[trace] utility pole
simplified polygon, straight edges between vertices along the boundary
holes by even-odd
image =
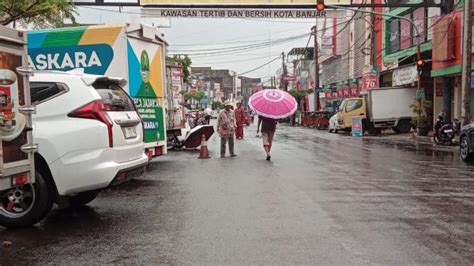
[[[376,67],[376,40],[375,31],[376,19],[376,15],[373,13],[371,15],[371,39],[371,60],[370,58],[372,68],[371,71],[374,71]],[[371,8],[374,13],[376,11],[375,8]],[[371,0],[371,4],[374,5],[374,0]]]
[[[285,62],[285,54],[286,53],[282,52],[282,76],[281,83],[280,87],[281,87],[286,91],[288,91],[288,83],[286,79],[287,77],[287,70]]]
[[[319,74],[319,53],[317,37],[317,24],[311,28],[314,36],[314,50],[315,72],[315,92],[314,90],[315,96],[315,111],[319,111],[320,109],[319,89],[320,85]]]
[[[473,0],[464,0],[463,26],[463,30],[462,69],[462,77],[463,107],[462,109],[463,125],[469,124],[471,118],[470,114],[471,114],[470,106],[471,102],[471,79],[472,71],[471,67],[472,57],[472,18]]]

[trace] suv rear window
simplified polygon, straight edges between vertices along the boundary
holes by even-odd
[[[45,101],[54,97],[62,93],[67,91],[67,89],[66,85],[60,83],[52,82],[30,82],[31,102],[35,105]]]
[[[108,80],[99,80],[94,82],[93,86],[100,95],[104,103],[110,111],[135,111],[134,105],[131,99],[123,89],[115,82]]]

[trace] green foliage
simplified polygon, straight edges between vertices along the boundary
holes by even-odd
[[[418,101],[411,105],[410,106],[416,115],[417,116],[412,119],[412,123],[416,125],[418,127],[427,127],[430,123],[431,121],[429,120],[432,115],[432,111],[433,105],[432,101],[424,100],[422,101]]]
[[[201,91],[197,91],[199,92],[188,92],[184,94],[185,101],[186,100],[194,99],[198,101],[202,99],[205,95],[205,93]]]
[[[291,89],[289,92],[296,100],[299,103],[297,104],[301,103],[302,99],[303,101],[307,95],[313,92],[313,90],[311,89],[307,90],[303,90]]]
[[[65,19],[70,19],[74,25],[75,23],[75,17],[77,14],[74,5],[71,0],[2,0],[0,3],[0,23],[3,25],[7,25],[14,22],[23,25],[27,25],[35,28],[56,27],[63,27]]]
[[[188,55],[175,55],[171,56],[167,56],[166,59],[166,60],[179,63],[182,65],[183,69],[183,79],[185,83],[189,83],[190,72],[190,68],[192,64],[192,60],[190,59]]]
[[[214,102],[213,104],[213,108],[215,109],[219,109],[219,110],[224,108],[224,104],[223,103],[218,101],[219,102]]]

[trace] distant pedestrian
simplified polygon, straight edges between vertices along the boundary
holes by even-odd
[[[234,143],[235,121],[234,113],[232,110],[232,106],[230,102],[225,102],[225,109],[220,112],[218,117],[217,126],[218,132],[221,138],[221,150],[220,148],[221,157],[225,157],[226,147],[228,141],[230,156],[235,157],[236,155],[234,151]]]
[[[263,146],[265,151],[267,155],[266,159],[268,162],[271,158],[270,152],[271,152],[272,145],[275,131],[276,131],[276,127],[277,121],[273,119],[264,117],[263,116],[259,116],[259,118],[257,128],[257,136],[260,130],[262,134]]]
[[[243,109],[241,102],[237,103],[237,107],[234,113],[235,113],[236,125],[236,132],[235,132],[237,140],[238,139],[243,139],[244,137],[244,131],[243,129],[246,117],[244,107]]]

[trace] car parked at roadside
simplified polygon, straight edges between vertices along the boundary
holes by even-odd
[[[338,117],[337,114],[334,114],[329,120],[328,129],[329,133],[338,133],[338,120],[337,122]]]
[[[12,191],[0,191],[0,225],[11,227],[30,226],[45,217],[55,202],[61,207],[78,206],[86,204],[93,200],[102,189],[119,184],[136,177],[144,172],[148,159],[144,152],[143,131],[143,124],[131,99],[122,88],[126,81],[122,79],[100,76],[58,72],[39,72],[30,78],[32,104],[36,105],[36,113],[33,117],[33,129],[34,142],[40,146],[35,156],[36,184],[13,188]]]
[[[460,152],[462,160],[466,162],[473,162],[474,160],[474,122],[471,122],[471,123],[462,127],[460,134]]]

